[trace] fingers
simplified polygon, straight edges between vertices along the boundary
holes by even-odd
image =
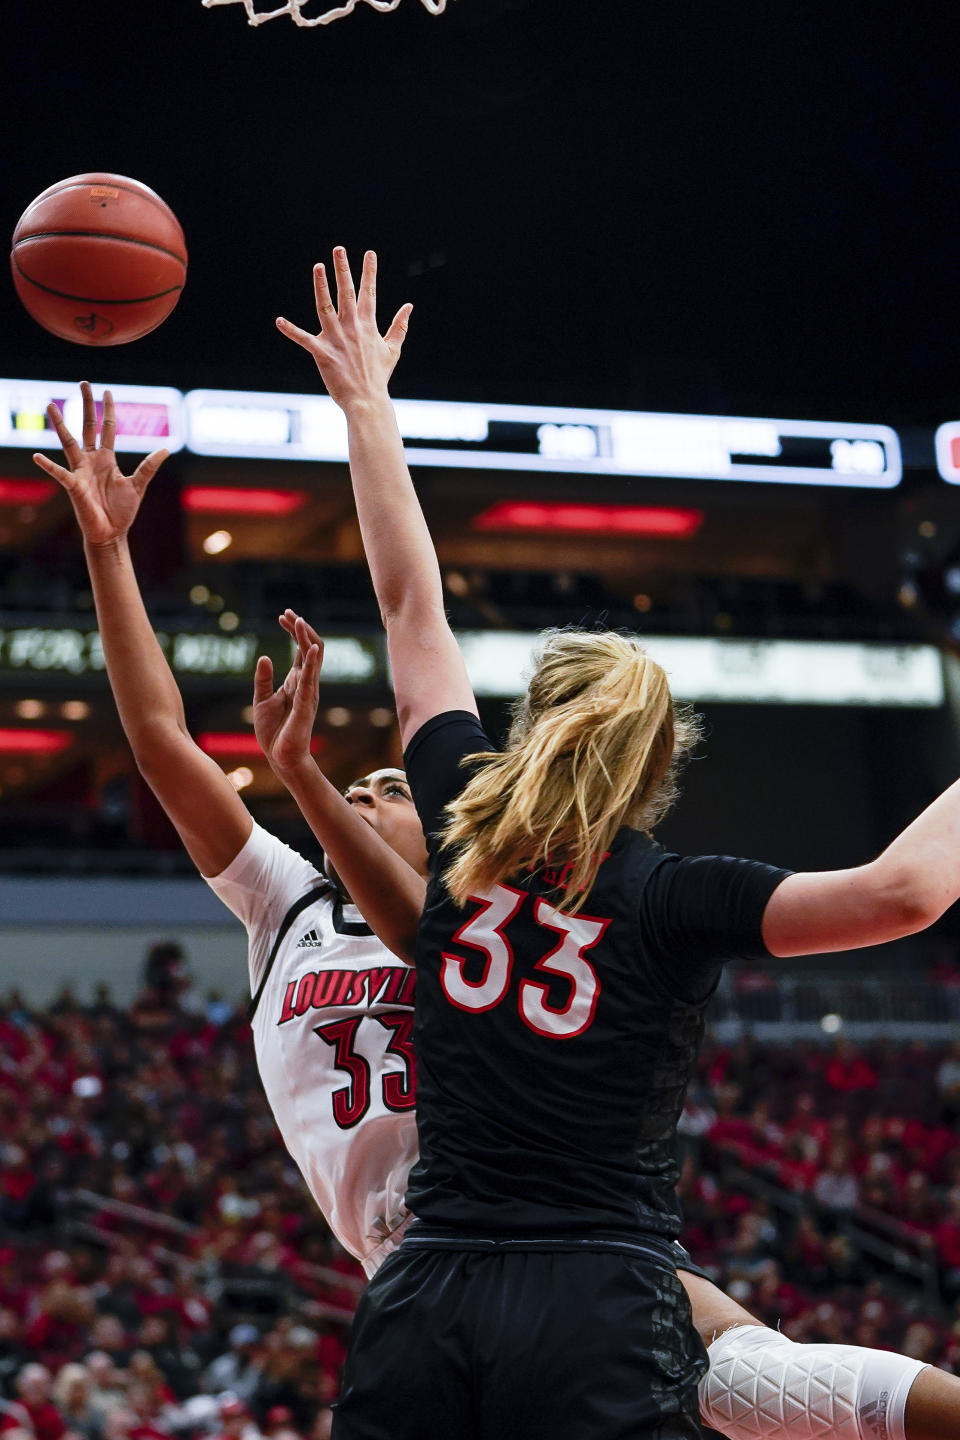
[[[317,351],[318,337],[294,325],[283,317],[278,317],[276,321],[277,328],[288,338],[292,340],[306,350],[315,355]]]
[[[398,356],[402,348],[408,329],[410,317],[414,306],[409,302],[400,308],[384,338],[385,342],[394,356]]]
[[[42,454],[36,452],[32,457],[34,463],[69,492],[74,483],[71,473]]]
[[[69,466],[73,469],[80,463],[82,456],[81,448],[65,424],[62,414],[56,404],[52,403],[47,408],[46,414],[56,432]]]
[[[358,316],[363,319],[375,321],[376,317],[377,291],[377,257],[375,251],[367,251],[364,256],[358,306]]]
[[[106,390],[104,394],[102,423],[100,441],[101,448],[111,450],[115,449],[116,423],[115,408],[113,396],[111,390]]]
[[[314,266],[314,286],[317,315],[322,329],[337,317],[337,311],[330,292],[326,268],[321,262]]]
[[[255,670],[253,697],[254,704],[262,703],[273,697],[273,667],[272,662],[268,656],[263,655],[258,658]]]
[[[320,662],[322,666],[324,643],[317,631],[306,622],[304,618],[288,607],[278,618],[278,622],[283,630],[294,639],[298,647],[297,663],[301,663],[311,645],[319,646]]]
[[[296,616],[296,637],[301,653],[305,654],[312,644],[319,647],[320,661],[322,667],[324,642],[314,628],[300,616]]]
[[[97,438],[97,424],[96,407],[91,386],[85,381],[80,384],[82,399],[82,441],[84,450],[96,450]]]
[[[300,719],[309,717],[312,726],[312,715],[316,708],[319,694],[320,648],[316,645],[310,645],[305,656],[303,667],[299,675],[297,689],[293,698],[292,711]]]
[[[356,311],[356,295],[347,253],[344,247],[339,246],[334,249],[334,263],[337,285],[338,311],[341,321],[354,318]]]
[[[142,496],[147,486],[170,453],[168,449],[159,449],[140,462],[131,478],[138,494]]]

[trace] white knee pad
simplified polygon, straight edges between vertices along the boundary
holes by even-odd
[[[795,1343],[767,1327],[741,1325],[723,1333],[708,1347],[709,1368],[698,1389],[703,1422],[733,1440],[905,1440],[904,1415],[907,1393],[925,1364],[894,1353],[844,1345]]]

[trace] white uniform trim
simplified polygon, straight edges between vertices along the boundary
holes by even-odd
[[[418,1155],[415,1115],[406,1098],[413,1079],[408,1040],[412,1021],[414,974],[376,939],[354,907],[345,903],[314,866],[255,823],[249,839],[229,867],[207,883],[247,927],[251,994],[260,994],[252,1023],[259,1074],[284,1142],[338,1241],[367,1267],[408,1218],[403,1199],[410,1170]],[[292,906],[311,891],[319,893],[297,914],[277,946],[277,937]]]
[[[925,1364],[895,1353],[842,1345],[795,1343],[770,1328],[742,1324],[723,1333],[708,1347],[709,1368],[700,1385],[700,1410],[705,1422],[732,1440],[905,1440],[904,1417],[907,1394]]]

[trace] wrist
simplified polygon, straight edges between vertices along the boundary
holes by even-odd
[[[96,542],[84,537],[83,544],[85,554],[89,560],[94,557],[101,557],[107,559],[123,559],[129,555],[129,549],[127,531],[100,542]]]
[[[393,404],[386,383],[382,388],[363,392],[347,400],[343,406],[348,425],[386,414],[393,416]]]
[[[317,772],[317,767],[312,757],[309,754],[284,762],[274,757],[270,757],[271,768],[288,789],[292,789],[310,780]]]

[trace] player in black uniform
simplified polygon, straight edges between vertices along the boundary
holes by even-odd
[[[279,321],[281,330],[313,353],[330,393],[346,412],[357,511],[390,648],[407,771],[431,850],[431,878],[417,942],[420,1159],[406,1198],[417,1219],[360,1304],[334,1435],[340,1440],[535,1440],[671,1440],[699,1434],[695,1387],[706,1361],[674,1268],[671,1240],[676,1235],[674,1131],[702,1029],[703,1010],[727,957],[851,949],[918,930],[960,894],[960,786],[953,787],[874,863],[850,871],[800,875],[722,856],[684,859],[666,853],[644,833],[661,815],[682,734],[663,674],[629,635],[562,633],[548,638],[503,756],[495,753],[481,728],[463,662],[445,617],[439,568],[409,476],[387,388],[406,331],[407,306],[381,338],[375,317],[375,257],[368,254],[358,301],[344,250],[336,251],[339,314],[321,266],[315,273],[319,337]]]

